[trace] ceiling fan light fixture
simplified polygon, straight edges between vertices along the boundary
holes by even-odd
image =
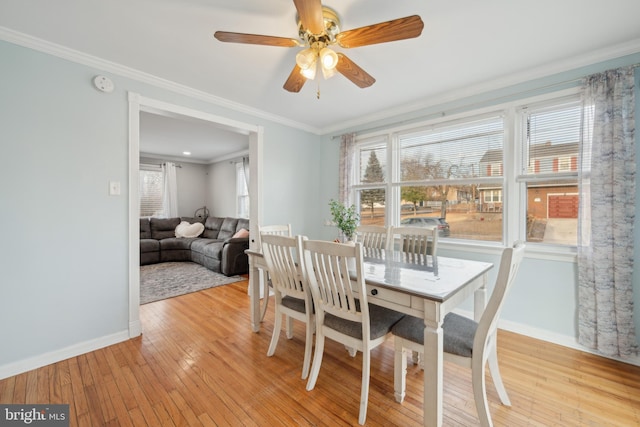
[[[338,61],[338,57],[336,53],[331,49],[326,47],[321,49],[319,53],[320,60],[322,65],[323,69],[329,70],[333,70],[337,65]]]
[[[296,56],[296,64],[303,70],[307,70],[312,68],[315,69],[316,62],[317,58],[317,52],[311,48],[307,48],[299,52]]]
[[[316,69],[317,69],[315,61],[314,60],[314,64],[311,67],[304,69],[301,67],[300,73],[307,79],[312,81],[315,77],[316,73]]]
[[[326,81],[328,79],[335,75],[336,71],[335,68],[327,69],[329,68],[321,67],[323,76]]]

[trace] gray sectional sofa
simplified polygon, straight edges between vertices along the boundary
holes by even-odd
[[[214,271],[229,276],[248,273],[248,258],[244,251],[249,248],[249,237],[232,237],[242,229],[249,230],[249,220],[240,218],[222,218],[218,217],[196,218],[140,218],[140,265],[172,261],[192,261],[200,264]],[[182,221],[187,221],[191,223],[200,222],[204,224],[204,231],[196,238],[175,237],[175,229]]]

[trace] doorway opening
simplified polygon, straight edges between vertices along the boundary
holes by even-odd
[[[173,118],[204,121],[224,131],[239,133],[247,136],[249,140],[249,165],[250,233],[255,236],[262,211],[262,191],[261,184],[263,132],[263,127],[237,121],[185,107],[141,96],[140,94],[129,92],[129,195],[129,338],[140,335],[142,331],[139,312],[140,298],[139,219],[140,205],[138,184],[140,165],[140,120],[141,114],[150,113]],[[255,242],[251,242],[252,248]]]

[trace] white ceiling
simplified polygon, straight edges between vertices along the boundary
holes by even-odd
[[[237,158],[248,154],[249,144],[249,139],[247,135],[222,129],[211,122],[180,116],[170,116],[141,111],[140,118],[140,156],[145,157],[205,164]],[[184,151],[190,152],[185,156]]]
[[[216,29],[297,38],[296,11],[292,0],[1,0],[0,5],[0,37],[12,40],[26,36],[40,39],[212,95],[231,106],[266,113],[319,134],[326,133],[420,107],[544,76],[602,60],[640,51],[640,0],[540,0],[534,1],[494,0],[324,0],[324,5],[334,8],[342,18],[342,29],[346,30],[414,14],[422,16],[425,26],[420,38],[349,49],[338,48],[377,80],[373,86],[362,90],[340,75],[319,83],[320,99],[315,99],[319,80],[307,82],[300,93],[290,93],[281,88],[293,67],[298,48],[289,48],[223,43],[212,37]]]

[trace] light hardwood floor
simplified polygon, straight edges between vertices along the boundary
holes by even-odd
[[[304,327],[296,322],[293,340],[286,340],[283,332],[274,357],[266,357],[273,323],[273,313],[270,309],[260,333],[252,333],[250,327],[246,281],[141,306],[141,314],[144,332],[141,337],[0,381],[0,403],[70,403],[71,426],[340,426],[357,425],[361,374],[361,353],[352,359],[343,347],[328,340],[318,382],[313,392],[305,391],[306,382],[300,378],[304,344]],[[502,426],[640,426],[640,368],[507,332],[499,331],[499,357],[504,381],[512,402],[512,408],[501,406],[492,381],[488,379],[488,393],[494,425]],[[391,340],[373,351],[367,426],[418,426],[422,424],[422,370],[410,365],[407,377],[407,398],[403,404],[396,403],[393,396],[393,346]],[[468,370],[445,362],[444,401],[444,425],[449,426],[478,426]]]

